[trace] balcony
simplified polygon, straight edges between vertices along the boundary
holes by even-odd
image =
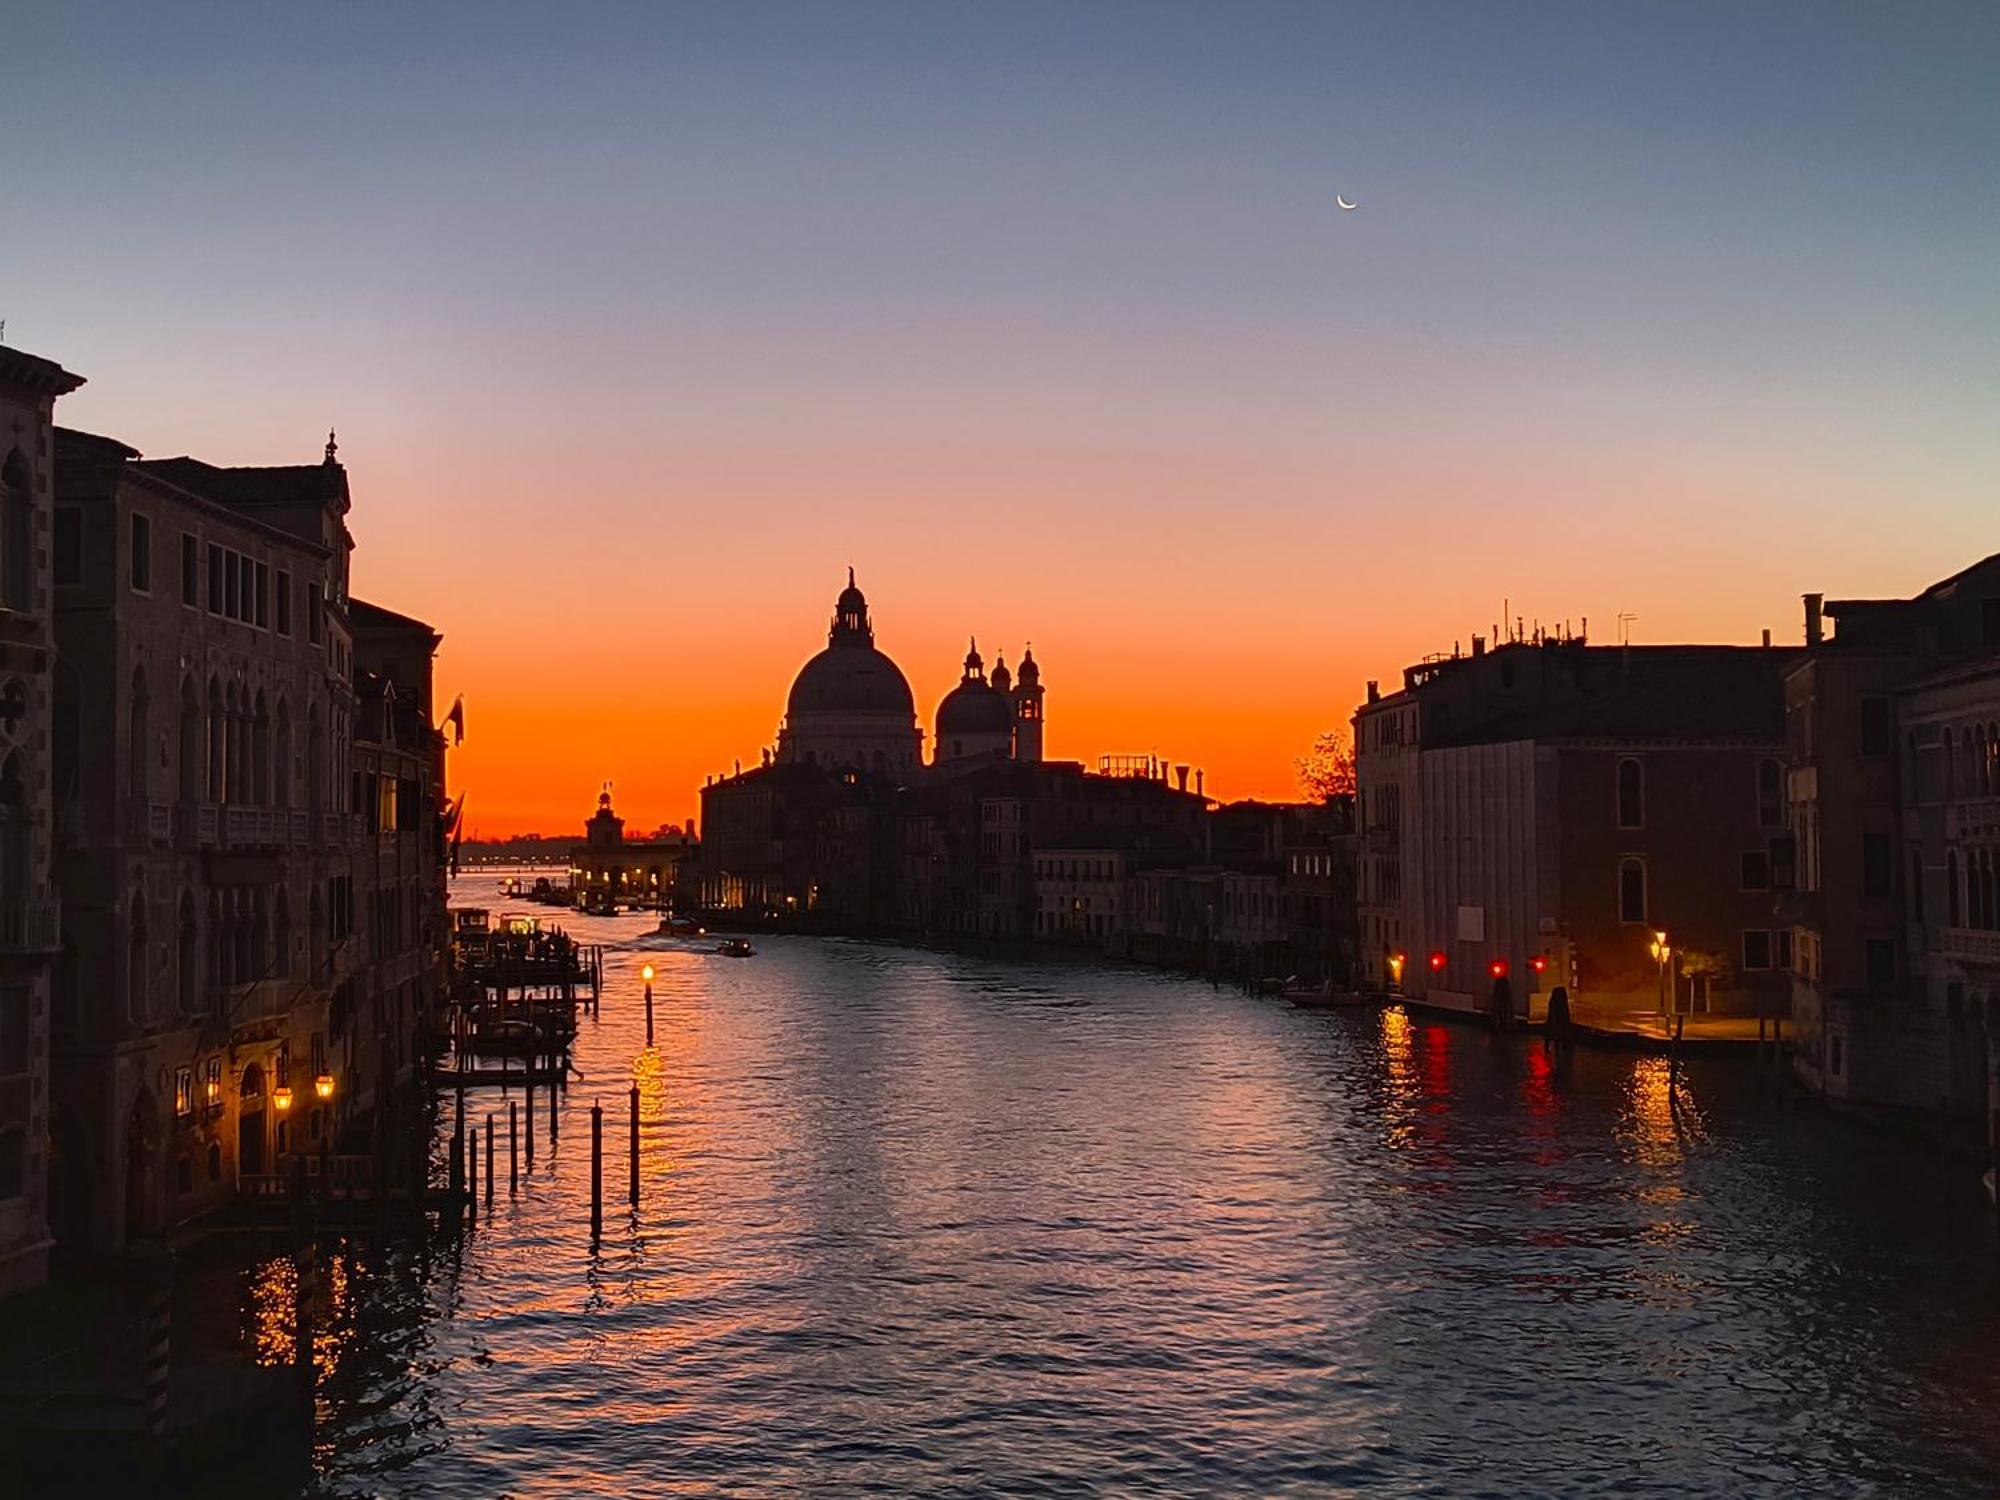
[[[229,807],[224,810],[225,841],[232,848],[278,848],[286,843],[290,830],[289,817],[283,810],[259,807]]]
[[[55,953],[61,948],[61,907],[59,898],[51,891],[45,894],[21,898],[0,898],[0,953],[12,955]]]
[[[1938,949],[1946,956],[1976,963],[2000,963],[2000,933],[1963,928],[1946,928]]]

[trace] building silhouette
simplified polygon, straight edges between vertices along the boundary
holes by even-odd
[[[75,677],[57,670],[53,569],[58,543],[53,502],[55,467],[53,415],[56,400],[84,382],[52,361],[0,345],[0,1295],[45,1279],[50,1241],[48,1222],[50,1090],[51,963],[60,946],[61,906],[52,881],[53,846],[60,833],[58,808],[74,809],[74,772],[81,755]]]
[[[57,865],[68,906],[55,1003],[52,1219],[62,1241],[111,1250],[164,1233],[248,1194],[282,1191],[290,1164],[340,1151],[342,1130],[382,1102],[383,1086],[414,1077],[418,1033],[439,993],[445,936],[441,823],[442,739],[432,724],[431,660],[440,638],[427,624],[350,598],[349,481],[330,437],[317,464],[222,468],[187,457],[152,461],[113,439],[64,430],[57,434],[56,632],[79,744],[95,747],[63,772],[74,792]]]
[[[1366,982],[1452,1009],[1484,1010],[1500,977],[1535,1016],[1559,983],[1584,1004],[1614,1011],[1721,1009],[1780,1011],[1784,1004],[1790,937],[1771,916],[1775,840],[1784,834],[1782,676],[1796,649],[1716,646],[1599,647],[1578,636],[1521,638],[1411,665],[1399,693],[1370,692],[1353,717],[1358,787],[1360,956]]]
[[[2000,1116],[2000,1016],[2000,693],[2000,556],[1996,554],[1908,598],[1829,599],[1805,595],[1806,650],[1786,676],[1788,854],[1778,900],[1779,917],[1795,929],[1791,1000],[1797,1031],[1793,1059],[1800,1077],[1834,1103],[1914,1113],[1942,1122],[1959,1140],[1991,1146]]]

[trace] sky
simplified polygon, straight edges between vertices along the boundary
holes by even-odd
[[[160,456],[189,452],[215,463],[315,462],[332,425],[354,489],[355,593],[437,624],[439,703],[465,694],[470,734],[449,768],[478,833],[576,829],[606,779],[635,828],[695,816],[701,781],[772,744],[795,669],[819,646],[850,563],[927,722],[975,633],[988,659],[1031,642],[1044,670],[1051,756],[1154,752],[1200,766],[1219,797],[1294,795],[1294,757],[1350,716],[1365,686],[1514,615],[1641,641],[1799,639],[1799,594],[1907,594],[2000,548],[2000,441],[2000,10],[1989,5],[1295,4],[488,4],[37,6],[9,18],[0,304],[7,340],[88,377],[57,418]]]

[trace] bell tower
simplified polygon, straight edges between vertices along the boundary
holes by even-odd
[[[1044,697],[1039,670],[1030,647],[1023,653],[1011,695],[1014,712],[1014,755],[1016,760],[1038,762],[1043,759]]]

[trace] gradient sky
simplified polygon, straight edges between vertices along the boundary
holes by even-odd
[[[2000,547],[2000,9],[1989,5],[482,5],[30,6],[7,20],[0,304],[9,340],[89,377],[58,417],[146,450],[229,463],[313,462],[332,423],[355,489],[356,591],[441,627],[440,697],[466,693],[472,734],[451,767],[482,833],[575,827],[607,777],[634,825],[692,816],[703,775],[758,758],[852,561],[927,721],[975,630],[988,655],[1032,639],[1048,685],[1052,755],[1153,750],[1205,766],[1216,795],[1289,795],[1293,757],[1380,679],[1513,611],[1613,635],[1622,610],[1639,641],[1797,639],[1800,591],[1907,593]]]

